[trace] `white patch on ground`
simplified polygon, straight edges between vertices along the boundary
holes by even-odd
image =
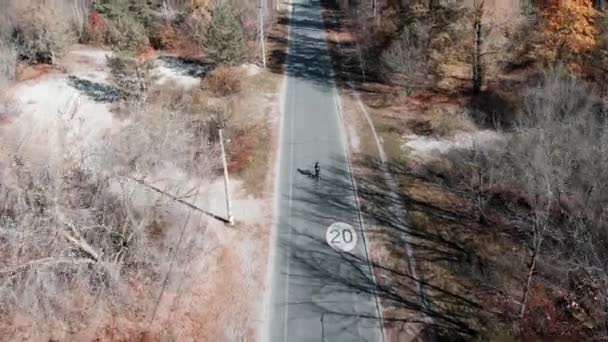
[[[262,72],[263,69],[256,65],[256,64],[251,63],[248,63],[244,64],[240,67],[243,69],[247,76],[253,76],[257,75]]]
[[[64,152],[77,153],[84,153],[96,149],[103,137],[112,128],[113,120],[108,104],[97,102],[82,94],[68,83],[67,77],[60,75],[49,75],[43,78],[20,84],[13,90],[13,96],[20,104],[21,115],[19,115],[10,128],[17,137],[18,141],[23,141],[25,145],[31,149],[27,155],[33,158],[45,156],[61,156]]]
[[[164,56],[158,58],[156,62],[158,79],[157,83],[161,85],[168,83],[172,83],[187,89],[191,89],[200,86],[201,76],[207,73],[211,69],[211,65],[200,64],[192,62],[187,62],[171,56]]]
[[[264,216],[264,210],[262,210],[261,201],[245,194],[241,180],[237,180],[231,179],[229,182],[229,187],[231,195],[232,205],[232,211],[237,221],[246,222],[260,222]],[[212,212],[221,216],[227,217],[225,196],[224,181],[222,177],[220,177],[211,182],[208,190],[210,196],[208,197],[215,199],[204,206]]]
[[[416,135],[412,135],[406,136],[407,141],[404,145],[405,149],[409,150],[411,157],[422,159],[432,159],[437,158],[453,149],[469,149],[476,145],[482,147],[490,147],[504,141],[504,137],[497,132],[489,130],[481,130],[473,132],[462,132],[456,133],[452,139],[440,139]]]
[[[176,74],[174,70],[167,67],[160,62],[159,62],[157,67],[158,75],[158,84],[163,85],[163,84],[172,83],[178,84],[180,86],[187,89],[191,89],[200,86],[200,78],[196,78],[189,76]]]
[[[350,147],[354,153],[359,153],[361,149],[360,148],[361,144],[359,134],[358,134],[356,125],[347,123],[346,127],[348,131],[348,137],[350,145]]]
[[[110,111],[110,105],[115,99],[116,94],[108,83],[108,72],[105,58],[113,52],[109,50],[78,45],[61,60],[60,65],[65,68],[67,74],[54,72],[39,78],[19,83],[10,91],[19,108],[20,114],[9,127],[5,126],[18,141],[24,141],[32,150],[31,158],[42,157],[44,161],[54,154],[65,153],[64,146],[83,154],[89,153],[97,149],[105,137],[119,124]],[[200,83],[200,77],[190,76],[205,72],[205,66],[185,63],[181,69],[182,64],[176,63],[169,67],[164,60],[159,59],[157,71],[160,75],[159,84],[170,81],[185,88],[197,87]]]

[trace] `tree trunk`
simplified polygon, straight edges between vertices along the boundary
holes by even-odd
[[[480,93],[483,81],[483,69],[481,61],[482,47],[483,42],[482,33],[482,27],[483,5],[484,5],[483,1],[475,5],[474,27],[475,39],[474,43],[473,64],[473,94],[477,95]]]
[[[534,226],[534,239],[532,253],[525,286],[522,301],[520,313],[520,321],[524,318],[527,308],[528,301],[529,297],[530,288],[532,284],[533,279],[537,260],[540,251],[544,236],[545,228],[544,225],[540,231],[538,226]]]
[[[534,274],[536,264],[537,256],[537,248],[534,248],[528,273],[521,306],[520,315],[520,320],[523,319],[527,308],[527,304],[529,296],[529,292],[532,282]]]

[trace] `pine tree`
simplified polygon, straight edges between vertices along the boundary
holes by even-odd
[[[222,1],[214,10],[207,32],[206,45],[208,56],[213,62],[230,66],[238,65],[245,61],[246,57],[246,48],[245,41],[241,25],[231,5],[228,1]]]
[[[118,52],[127,52],[133,54],[140,52],[149,45],[149,40],[147,36],[143,25],[134,18],[126,14],[122,14],[115,17],[110,21],[109,30],[109,44],[113,51]]]
[[[154,61],[150,59],[146,59],[140,58],[132,54],[125,52],[116,52],[114,56],[107,56],[107,64],[110,69],[110,80],[118,92],[121,98],[128,102],[136,104],[143,103],[146,99],[147,94],[155,79],[153,71],[154,67]]]
[[[154,81],[154,61],[149,59],[142,58],[140,54],[150,44],[143,25],[132,16],[127,13],[115,13],[110,21],[109,42],[114,55],[107,57],[107,64],[110,69],[110,80],[122,99],[130,103],[139,104],[144,102],[149,89]]]

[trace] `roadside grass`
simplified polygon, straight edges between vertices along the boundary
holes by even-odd
[[[279,75],[266,71],[262,71],[256,75],[252,76],[249,85],[250,91],[269,92],[276,91],[277,82],[279,81]]]
[[[259,74],[243,79],[243,91],[233,97],[230,119],[230,136],[231,140],[228,144],[229,158],[229,169],[233,176],[242,179],[245,192],[256,197],[262,197],[266,188],[268,170],[273,170],[270,164],[273,157],[273,142],[277,135],[274,131],[279,128],[272,124],[279,114],[278,101],[280,76],[269,71],[261,70]]]
[[[463,111],[457,112],[447,110],[438,106],[430,109],[423,115],[429,121],[433,134],[438,137],[444,137],[448,138],[454,136],[456,132],[473,131],[475,126],[470,118]]]
[[[268,188],[269,176],[269,170],[273,170],[271,163],[275,158],[276,151],[273,147],[278,135],[276,131],[280,129],[276,123],[280,114],[280,110],[278,102],[281,81],[283,76],[283,64],[285,60],[287,47],[287,28],[285,19],[287,12],[279,10],[276,21],[270,30],[267,42],[267,70],[261,70],[258,74],[247,77],[243,80],[243,91],[237,95],[233,106],[231,119],[234,123],[234,129],[236,133],[230,147],[235,154],[231,158],[231,167],[236,171],[234,175],[242,180],[245,191],[255,197],[263,197]]]
[[[287,56],[288,36],[288,11],[281,9],[276,14],[276,21],[273,26],[269,31],[267,41],[267,65],[269,70],[277,74],[282,74],[285,60]]]
[[[257,197],[261,197],[265,188],[265,183],[268,170],[272,169],[269,164],[271,155],[272,145],[272,137],[271,130],[267,122],[257,125],[249,127],[248,132],[244,133],[248,142],[241,146],[247,146],[247,149],[241,152],[237,159],[233,158],[230,163],[238,162],[243,164],[236,170],[236,174],[243,182],[243,186],[248,193]],[[238,142],[243,144],[243,141]]]

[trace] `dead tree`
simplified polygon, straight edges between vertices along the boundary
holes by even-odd
[[[473,59],[472,57],[473,65],[472,64],[473,73],[473,94],[477,95],[480,93],[483,81],[483,65],[481,60],[482,56],[483,35],[482,28],[483,30],[482,20],[484,12],[484,0],[475,1],[473,15],[474,43]]]
[[[534,214],[534,218],[532,224],[532,241],[530,249],[530,256],[525,284],[524,287],[519,316],[520,320],[522,320],[526,314],[530,291],[533,281],[536,269],[537,262],[541,252],[541,250],[547,229],[547,221],[546,212],[538,212]]]

